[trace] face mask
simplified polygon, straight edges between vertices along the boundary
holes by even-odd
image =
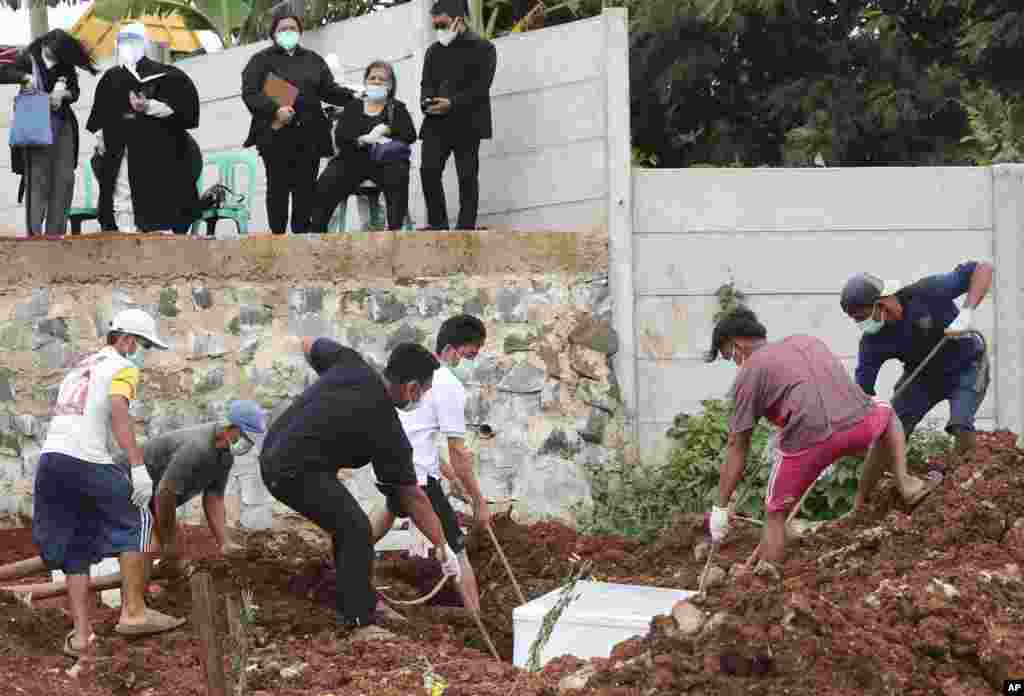
[[[871,335],[875,334],[883,328],[884,322],[880,320],[872,318],[869,318],[861,322],[857,322],[857,326],[864,335]]]
[[[145,351],[141,346],[137,346],[136,350],[133,353],[123,356],[132,363],[139,369],[141,370],[143,367],[145,356]]]
[[[284,50],[289,51],[295,48],[299,42],[299,33],[296,31],[286,30],[277,33],[275,39],[278,45]]]
[[[57,58],[48,47],[47,48],[43,48],[41,54],[43,61],[47,68],[53,67],[57,62]]]
[[[457,32],[454,28],[454,22],[444,29],[437,29],[436,31],[437,39],[442,45],[447,46],[451,44],[457,36]]]
[[[242,433],[237,440],[230,445],[230,451],[233,456],[243,456],[251,450],[253,446],[253,442]]]
[[[388,96],[389,88],[388,86],[382,86],[374,85],[372,86],[367,86],[365,94],[368,101],[375,102],[382,102],[386,100]]]

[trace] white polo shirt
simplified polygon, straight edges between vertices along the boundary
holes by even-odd
[[[118,395],[133,400],[136,396],[140,373],[137,367],[111,347],[107,346],[98,352],[86,357],[70,370],[62,381],[45,442],[40,451],[60,453],[95,464],[108,464],[113,462],[108,446],[111,430],[111,396]]]
[[[444,438],[453,437],[464,438],[466,433],[465,415],[466,391],[463,385],[447,366],[442,365],[434,374],[432,387],[423,399],[421,405],[412,412],[398,411],[399,418],[412,447],[418,485],[426,485],[428,476],[441,479],[437,438],[439,432]]]

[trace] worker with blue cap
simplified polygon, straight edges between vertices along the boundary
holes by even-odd
[[[227,555],[241,551],[242,547],[227,537],[224,494],[236,456],[245,456],[256,444],[251,436],[265,433],[265,413],[258,403],[246,400],[235,400],[227,404],[226,419],[172,431],[150,439],[143,446],[144,467],[137,467],[131,471],[134,490],[133,499],[139,507],[148,505],[156,518],[155,541],[161,548],[161,555],[172,573],[184,570],[176,535],[176,509],[202,492],[204,513],[209,527],[219,548]],[[127,459],[114,459],[120,466],[127,466]]]
[[[877,376],[883,364],[893,358],[903,363],[904,372],[896,386],[905,388],[892,403],[908,439],[923,418],[940,402],[949,401],[951,414],[945,431],[955,438],[955,451],[958,456],[968,455],[975,447],[975,417],[989,386],[989,363],[985,341],[975,327],[974,312],[990,290],[994,267],[986,261],[971,260],[960,264],[950,272],[927,276],[907,285],[861,272],[848,280],[841,293],[840,303],[843,310],[857,325],[862,334],[855,377],[858,384],[868,395],[874,395]],[[912,382],[905,381],[918,367],[922,368]],[[936,470],[929,473],[932,478],[941,478],[943,472]],[[961,308],[954,302],[964,295]]]

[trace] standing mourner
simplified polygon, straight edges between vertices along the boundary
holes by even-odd
[[[405,104],[395,98],[397,86],[393,67],[385,61],[373,61],[364,72],[365,95],[363,101],[353,101],[343,112],[335,130],[338,153],[329,163],[317,182],[316,203],[312,226],[312,232],[324,233],[337,205],[355,192],[364,180],[371,179],[383,190],[387,201],[388,228],[392,230],[400,230],[407,216],[411,146],[416,139],[415,127]]]
[[[470,315],[458,315],[445,321],[440,328],[436,342],[436,355],[441,365],[435,373],[431,389],[424,397],[420,406],[411,412],[398,412],[403,428],[412,446],[418,486],[422,487],[440,520],[449,546],[459,557],[462,574],[461,582],[464,602],[470,610],[479,611],[479,594],[474,572],[465,549],[465,540],[454,511],[440,484],[441,470],[436,439],[439,434],[443,436],[449,453],[450,473],[473,500],[475,523],[482,528],[490,523],[490,513],[474,470],[472,455],[465,445],[466,425],[465,421],[466,391],[463,383],[469,362],[475,359],[486,339],[486,329],[479,319]],[[386,491],[386,507],[371,516],[374,544],[384,537],[391,528],[396,517],[407,517],[398,496]]]
[[[467,27],[468,7],[466,0],[437,0],[431,11],[438,40],[426,50],[421,85],[421,107],[425,115],[420,132],[422,142],[421,163],[421,180],[430,229],[449,229],[449,223],[442,176],[448,159],[454,154],[458,181],[460,206],[457,229],[467,230],[476,229],[479,198],[479,152],[481,140],[492,138],[490,91],[496,69],[497,57],[494,45]]]
[[[722,542],[729,529],[730,499],[743,476],[754,428],[762,416],[781,429],[765,500],[766,522],[761,542],[753,558],[759,561],[756,571],[778,576],[778,565],[783,559],[788,513],[826,468],[841,458],[868,452],[853,505],[854,514],[862,510],[885,470],[892,473],[896,485],[906,504],[912,508],[924,499],[935,487],[907,473],[906,446],[901,425],[890,404],[869,398],[852,379],[842,363],[819,338],[797,334],[778,341],[767,342],[767,331],[751,310],[740,308],[723,317],[715,326],[708,361],[712,361],[719,355],[734,362],[739,370],[732,388],[733,402],[726,457],[721,470],[717,504],[711,509],[710,530],[714,543]]]
[[[988,262],[968,261],[947,273],[928,276],[908,286],[864,273],[852,277],[843,288],[841,302],[842,310],[856,322],[862,333],[855,380],[866,393],[874,395],[877,376],[884,363],[895,358],[903,364],[904,372],[897,385],[897,389],[945,336],[950,338],[893,404],[908,439],[922,419],[939,403],[948,400],[950,404],[950,418],[945,431],[955,437],[955,452],[962,456],[972,451],[975,444],[975,416],[987,392],[990,376],[986,344],[980,334],[973,332],[973,312],[983,300],[991,286],[994,267]],[[953,301],[966,294],[962,310]],[[930,474],[937,479],[943,472],[935,471]]]
[[[26,230],[29,237],[43,234],[45,218],[45,236],[60,237],[66,233],[67,211],[72,202],[79,147],[78,121],[71,106],[80,96],[77,70],[84,70],[94,75],[98,72],[87,49],[76,39],[63,30],[55,29],[32,41],[13,63],[0,69],[0,84],[20,83],[25,88],[50,93],[53,145],[36,147],[12,147],[11,166],[13,172],[22,176],[19,192],[19,202],[24,194],[26,210]]]
[[[291,231],[296,234],[307,233],[310,223],[321,158],[333,156],[330,128],[320,102],[345,107],[354,97],[353,92],[337,84],[329,67],[321,55],[299,45],[303,29],[301,17],[286,13],[274,17],[270,30],[274,45],[254,54],[242,72],[242,98],[253,118],[243,147],[256,146],[264,162],[267,182],[266,201],[269,226],[274,234],[284,234],[289,222],[289,198],[291,202]],[[293,106],[282,106],[263,91],[270,75],[292,84],[299,91]],[[275,119],[285,125],[274,130]]]
[[[34,486],[33,538],[48,569],[65,572],[74,628],[65,638],[64,653],[78,658],[94,642],[89,607],[93,596],[89,588],[90,566],[109,556],[118,555],[122,574],[122,604],[116,632],[125,635],[148,635],[179,627],[184,621],[145,607],[144,594],[147,578],[146,548],[152,527],[151,513],[133,502],[133,485],[129,474],[115,464],[107,445],[111,437],[125,451],[132,466],[143,466],[143,454],[136,441],[129,403],[136,395],[145,351],[152,347],[168,349],[156,335],[154,319],[140,309],[128,309],[114,317],[107,333],[107,347],[82,359],[62,380],[38,466]]]
[[[302,339],[302,349],[309,363],[319,376],[270,426],[260,453],[261,475],[272,495],[332,535],[337,585],[336,609],[341,622],[350,627],[369,626],[378,621],[377,598],[372,585],[373,551],[370,520],[337,475],[340,468],[360,468],[372,462],[378,486],[397,496],[416,525],[434,545],[446,575],[460,576],[459,559],[445,542],[442,527],[425,493],[418,485],[412,450],[395,409],[414,410],[429,390],[439,361],[426,349],[410,342],[397,345],[391,354],[384,375],[378,374],[357,352],[326,338]]]
[[[98,84],[92,109],[86,127],[90,132],[123,133],[126,152],[135,227],[141,232],[171,230],[180,234],[187,233],[198,213],[199,201],[196,185],[202,166],[202,156],[195,141],[187,131],[199,125],[199,99],[197,90],[191,79],[179,68],[152,60],[145,56],[151,45],[141,24],[123,25],[117,37],[118,66],[107,71]],[[109,176],[116,180],[111,163]]]
[[[143,447],[143,457],[150,484],[144,488],[137,485],[134,496],[137,504],[147,505],[156,518],[156,536],[164,562],[181,569],[181,555],[176,536],[176,509],[201,493],[205,517],[219,549],[226,554],[237,551],[240,547],[229,539],[227,534],[224,496],[235,456],[242,456],[252,449],[254,442],[249,436],[263,434],[265,420],[262,408],[253,401],[237,400],[229,403],[225,420],[172,431],[148,440]],[[115,459],[120,466],[129,465],[128,456],[122,455]]]

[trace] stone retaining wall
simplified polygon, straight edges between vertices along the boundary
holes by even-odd
[[[516,233],[369,235],[362,238],[259,238],[230,242],[130,238],[49,243],[0,244],[0,277],[6,276],[0,307],[0,511],[31,513],[31,486],[52,403],[66,366],[101,346],[107,322],[120,309],[139,306],[153,314],[173,349],[147,353],[139,399],[132,404],[138,432],[145,437],[220,417],[230,398],[256,398],[275,416],[316,376],[295,348],[294,335],[327,335],[355,348],[380,367],[396,343],[414,339],[432,348],[439,325],[450,315],[465,311],[484,319],[489,337],[471,375],[466,420],[475,427],[470,438],[485,494],[494,497],[518,496],[517,511],[525,517],[568,516],[570,503],[588,494],[582,464],[603,461],[625,446],[623,416],[610,356],[617,350],[601,230],[542,234],[529,245],[515,245]],[[229,491],[231,518],[250,528],[265,528],[281,507],[273,501],[259,480],[255,452],[237,460]],[[378,499],[369,467],[345,478],[364,506]],[[480,425],[489,425],[497,436],[484,440],[476,434]],[[198,515],[197,500],[188,511]]]

